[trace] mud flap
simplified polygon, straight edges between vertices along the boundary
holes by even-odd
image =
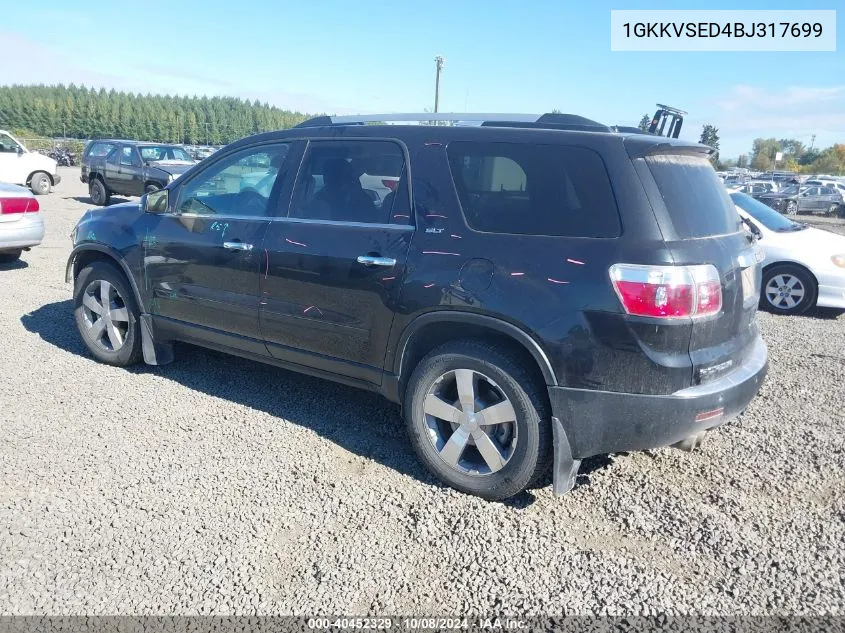
[[[157,343],[154,338],[152,321],[150,314],[141,314],[140,319],[141,326],[142,348],[144,362],[149,365],[165,365],[173,362],[173,346],[169,343]]]
[[[552,416],[553,434],[553,494],[558,495],[563,495],[574,487],[578,470],[582,461],[573,458],[570,444],[562,423],[559,418]]]

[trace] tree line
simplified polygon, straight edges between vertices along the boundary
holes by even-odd
[[[310,117],[303,113],[282,109],[269,104],[229,97],[198,97],[143,94],[70,85],[26,86],[22,85],[0,86],[0,127],[25,135],[85,139],[109,137],[177,143],[222,145],[254,133],[292,127]]]

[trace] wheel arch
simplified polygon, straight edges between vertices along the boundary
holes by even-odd
[[[96,261],[102,261],[114,266],[123,273],[131,287],[134,296],[141,312],[145,312],[145,307],[134,276],[126,263],[116,250],[104,244],[83,244],[73,249],[67,263],[65,281],[69,283],[73,282],[84,267]]]
[[[52,173],[51,175],[47,170],[43,169],[34,169],[27,177],[24,183],[28,186],[30,185],[32,180],[33,176],[39,173],[44,173],[48,178],[50,180],[51,186],[55,185]]]
[[[771,269],[777,266],[785,265],[792,266],[799,268],[806,272],[818,287],[818,279],[808,266],[800,262],[792,260],[778,260],[765,265],[762,270],[764,276],[770,269]]]
[[[531,335],[512,323],[493,317],[469,312],[453,311],[437,311],[421,315],[408,324],[399,339],[392,370],[398,381],[398,402],[402,401],[406,384],[411,373],[420,360],[433,349],[444,343],[454,340],[473,338],[488,340],[493,339],[496,343],[520,356],[542,385],[558,385],[557,379],[548,356],[540,345]]]

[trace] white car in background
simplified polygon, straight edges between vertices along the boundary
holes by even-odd
[[[9,183],[29,187],[36,195],[44,195],[50,193],[51,187],[61,182],[61,177],[57,172],[57,164],[55,160],[39,153],[27,150],[25,146],[8,132],[0,129],[0,183]]]
[[[38,201],[30,190],[16,185],[0,183],[0,263],[8,263],[13,262],[20,258],[22,252],[40,244],[44,235],[44,224]]]
[[[845,312],[845,236],[809,227],[805,224],[795,222],[748,195],[740,192],[731,192],[730,196],[743,220],[749,228],[760,240],[760,245],[764,252],[763,271],[760,305],[769,311],[782,314],[801,314],[815,306]]]

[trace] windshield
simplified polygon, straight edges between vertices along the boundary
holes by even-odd
[[[185,150],[179,147],[169,146],[143,146],[139,148],[141,156],[144,161],[186,161],[193,162],[193,160]]]
[[[785,217],[765,204],[744,193],[733,193],[729,194],[735,205],[747,213],[755,220],[759,222],[769,229],[777,232],[792,231],[801,226]]]

